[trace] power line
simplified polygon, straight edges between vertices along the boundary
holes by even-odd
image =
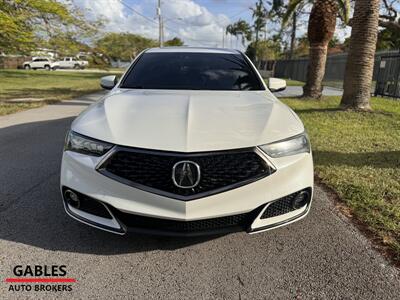
[[[138,15],[142,17],[148,21],[153,23],[156,24],[157,24],[157,22],[151,18],[146,16],[138,11],[127,4],[122,0],[118,0],[122,5]]]
[[[250,10],[248,9],[250,8],[247,8],[233,15],[227,17],[232,18],[233,18],[240,15],[245,12]]]
[[[158,26],[158,22],[143,14],[138,11],[127,4],[122,0],[118,0],[122,5],[131,11],[135,13],[153,24]],[[206,40],[196,39],[188,37],[184,37],[184,39],[185,39],[197,42],[202,42],[213,43],[217,41],[211,40]],[[169,31],[179,35],[181,35],[181,33],[176,30],[169,27],[164,24],[164,28],[168,29]],[[243,11],[239,13],[239,14],[245,11],[243,9]]]

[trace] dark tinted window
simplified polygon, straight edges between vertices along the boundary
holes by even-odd
[[[177,89],[200,90],[262,90],[264,89],[256,75],[245,60],[243,56],[239,54],[194,53],[176,53],[145,53],[141,56],[125,78],[121,86],[123,88],[160,89]]]

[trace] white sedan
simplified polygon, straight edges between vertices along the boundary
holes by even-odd
[[[313,163],[310,145],[303,125],[297,115],[270,92],[254,66],[244,54],[235,50],[179,47],[149,49],[139,55],[119,81],[113,75],[102,78],[101,86],[112,91],[82,113],[73,123],[67,137],[62,161],[61,188],[65,210],[73,218],[94,227],[119,234],[124,234],[129,231],[178,236],[212,234],[241,230],[250,233],[260,232],[285,225],[301,219],[309,212],[313,194]],[[280,82],[271,80],[277,90]]]

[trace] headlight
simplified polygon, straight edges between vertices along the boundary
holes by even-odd
[[[89,138],[76,133],[70,130],[66,138],[64,150],[67,151],[71,151],[89,155],[96,156],[102,156],[111,149],[113,145],[108,143]]]
[[[284,140],[264,145],[258,147],[268,155],[274,158],[293,155],[301,153],[310,153],[310,145],[307,134],[303,132],[303,134],[295,136],[291,138]]]

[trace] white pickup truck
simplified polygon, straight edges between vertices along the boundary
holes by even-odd
[[[74,57],[66,57],[61,60],[55,62],[54,65],[55,68],[64,69],[83,69],[88,65],[88,61],[80,60]]]

